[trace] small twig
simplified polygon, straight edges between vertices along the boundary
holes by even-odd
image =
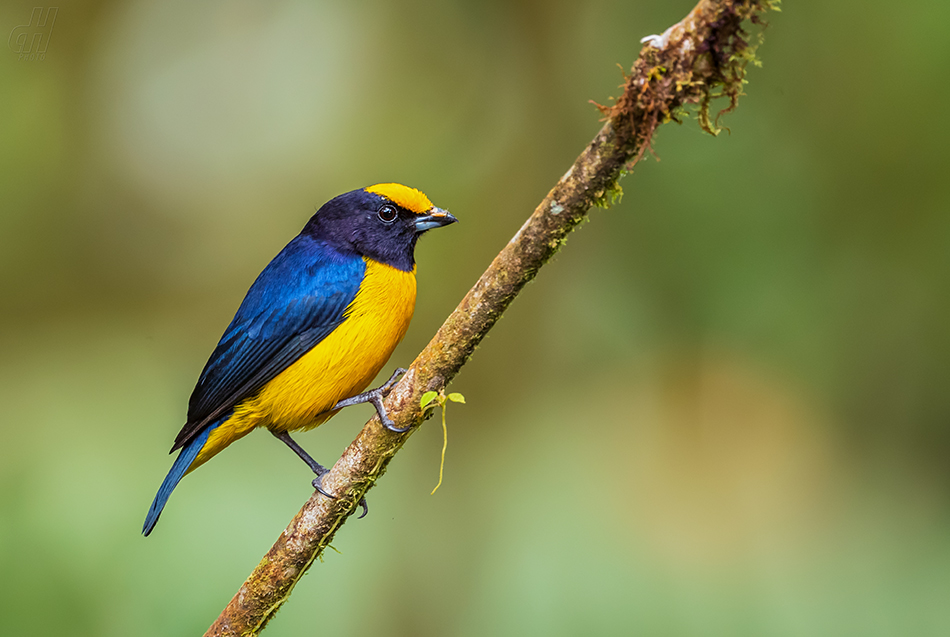
[[[729,99],[731,109],[740,94],[746,63],[752,60],[752,49],[741,26],[746,19],[757,23],[773,3],[768,0],[702,0],[683,21],[646,43],[625,82],[624,92],[612,107],[601,107],[608,121],[451,314],[386,400],[387,412],[399,427],[412,427],[401,435],[384,429],[374,416],[323,479],[323,487],[339,496],[335,500],[315,493],[297,514],[205,635],[257,635],[290,594],[295,584],[332,539],[334,534],[385,470],[389,461],[425,417],[419,399],[428,391],[440,392],[454,377],[518,293],[563,244],[570,232],[585,218],[593,205],[607,206],[619,196],[618,180],[648,148],[658,125],[679,117],[685,104],[698,104],[700,123],[711,132],[716,131],[708,115],[709,98],[716,90]]]
[[[447,435],[446,412],[447,403],[452,402],[465,403],[464,395],[457,393],[451,393],[447,396],[442,392],[429,391],[424,394],[421,399],[421,405],[424,414],[427,408],[436,405],[440,406],[441,414],[441,422],[443,433],[443,444],[441,452],[441,456],[438,482],[429,495],[434,495],[442,483],[446,449],[447,449]]]

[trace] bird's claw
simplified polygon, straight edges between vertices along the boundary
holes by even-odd
[[[380,399],[372,402],[377,409],[380,420],[384,427],[393,432],[398,433],[403,433],[408,431],[409,427],[401,428],[396,427],[394,422],[388,416],[381,399],[389,394],[393,388],[399,381],[401,376],[409,371],[404,368],[397,368],[387,382],[378,389]]]
[[[376,394],[369,399],[376,409],[381,423],[385,428],[395,433],[404,433],[411,427],[400,428],[395,426],[395,424],[389,417],[383,404],[381,394]]]
[[[410,428],[409,426],[401,428],[395,426],[395,423],[387,417],[381,421],[384,427],[390,431],[396,433],[403,433],[407,432]]]
[[[315,490],[326,497],[332,499],[336,499],[336,497],[325,490],[322,485],[322,479],[325,473],[319,475],[312,480],[312,484]]]
[[[388,395],[399,379],[399,377],[408,371],[402,368],[397,368],[388,381],[380,387],[343,400],[338,401],[329,411],[335,411],[351,405],[363,403],[370,403],[375,407],[380,420],[384,427],[396,433],[402,433],[408,431],[409,427],[403,428],[396,427],[393,421],[389,418],[383,403],[383,398]]]
[[[321,475],[313,479],[312,484],[315,490],[326,497],[333,500],[337,499],[337,496],[331,494],[322,487],[322,479],[324,474]],[[368,505],[365,497],[362,497],[358,504],[362,508],[362,512],[357,519],[361,519],[368,514]]]
[[[387,395],[398,382],[401,376],[409,371],[404,368],[397,368],[386,383],[379,388],[382,395]]]

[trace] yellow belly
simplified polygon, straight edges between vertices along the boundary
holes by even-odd
[[[231,417],[213,431],[190,469],[195,469],[232,442],[261,425],[275,431],[290,431],[313,428],[323,423],[335,413],[328,410],[339,401],[357,394],[364,390],[383,367],[407,331],[414,309],[416,293],[415,272],[406,272],[364,257],[366,264],[365,276],[359,291],[345,313],[346,319],[326,338],[264,386],[259,393],[236,406]]]

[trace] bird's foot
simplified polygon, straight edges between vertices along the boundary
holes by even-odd
[[[408,430],[410,427],[400,428],[396,427],[394,422],[389,418],[383,403],[383,398],[388,395],[399,379],[399,377],[408,370],[402,368],[398,368],[386,383],[375,389],[364,392],[354,397],[342,400],[337,403],[333,406],[332,410],[337,410],[349,406],[362,403],[370,403],[375,407],[380,420],[384,427],[396,433],[402,433]]]
[[[312,485],[316,491],[328,498],[332,499],[336,499],[336,496],[330,493],[323,488],[322,483],[322,479],[326,472],[317,475],[312,481]]]
[[[322,479],[326,472],[325,470],[324,474],[319,475],[313,479],[312,484],[315,490],[326,497],[332,499],[337,499],[337,496],[331,494],[324,489],[322,485]],[[362,512],[357,519],[361,519],[367,515],[368,511],[368,505],[364,496],[359,502],[359,506],[362,508]]]
[[[379,388],[384,396],[389,394],[392,389],[397,383],[402,375],[404,375],[408,370],[404,368],[397,368],[386,383]]]
[[[322,477],[330,471],[327,468],[317,462],[290,437],[289,433],[285,432],[273,432],[272,430],[273,435],[283,442],[297,454],[310,468],[315,473],[317,477],[313,479],[312,484],[316,491],[330,499],[336,499],[336,497],[325,490],[322,486]],[[360,519],[368,513],[368,508],[365,498],[362,498],[359,504],[364,509],[358,519]]]
[[[369,401],[373,404],[376,409],[381,422],[384,427],[389,430],[396,433],[402,433],[408,431],[409,427],[400,428],[395,426],[395,423],[389,418],[382,400],[382,394],[371,396]]]

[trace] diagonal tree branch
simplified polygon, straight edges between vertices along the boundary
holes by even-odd
[[[649,36],[624,85],[624,92],[611,107],[598,106],[608,121],[459,304],[385,401],[388,412],[398,427],[412,426],[405,434],[385,430],[374,415],[322,481],[325,488],[339,497],[332,499],[315,493],[301,509],[205,635],[257,635],[290,594],[294,586],[327,545],[409,436],[425,418],[419,402],[425,391],[444,389],[523,287],[565,242],[568,234],[586,217],[592,205],[608,206],[622,193],[617,182],[649,148],[653,134],[659,124],[685,116],[684,105],[697,105],[700,125],[714,135],[720,130],[709,114],[710,100],[721,96],[730,101],[723,113],[736,107],[748,62],[754,62],[754,47],[742,26],[747,20],[759,25],[766,10],[777,9],[777,0],[701,0],[688,16],[659,36]]]

